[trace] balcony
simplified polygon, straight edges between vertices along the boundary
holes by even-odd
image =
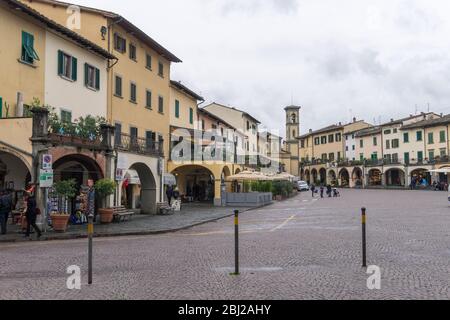
[[[163,144],[163,140],[158,141],[148,140],[150,139],[136,137],[121,133],[120,136],[116,136],[116,141],[115,146],[118,150],[127,152],[158,157],[163,157],[164,155]]]

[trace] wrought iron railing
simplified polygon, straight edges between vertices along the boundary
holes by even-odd
[[[155,141],[155,140],[137,137],[122,133],[122,134],[116,136],[115,141],[115,147],[119,150],[140,154],[150,155],[157,156],[163,156],[164,154],[163,144],[163,140]]]

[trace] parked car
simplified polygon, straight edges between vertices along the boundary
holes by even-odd
[[[309,191],[310,187],[309,186],[305,181],[298,181],[297,184],[297,190],[301,192],[302,191]]]

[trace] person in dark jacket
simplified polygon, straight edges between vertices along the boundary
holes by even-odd
[[[170,205],[171,207],[171,203],[173,195],[173,187],[171,186],[167,186],[166,190],[166,194],[169,207]]]
[[[322,184],[320,187],[320,197],[323,198],[324,198],[324,187]]]
[[[316,186],[313,184],[312,183],[310,189],[312,193],[312,197],[314,198],[316,190]]]
[[[37,214],[37,206],[35,196],[32,194],[27,194],[26,196],[26,200],[27,206],[25,215],[27,220],[27,227],[25,237],[30,237],[31,226],[37,232],[37,236],[38,240],[41,237],[42,233],[41,231],[36,224]]]
[[[327,186],[327,194],[330,199],[332,196],[332,187],[329,183]]]
[[[7,231],[7,222],[12,209],[12,196],[11,192],[9,190],[0,192],[0,225],[1,235],[5,235]]]

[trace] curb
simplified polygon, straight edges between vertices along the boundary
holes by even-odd
[[[234,212],[226,215],[194,223],[189,225],[176,228],[172,229],[167,229],[148,231],[134,231],[126,232],[106,233],[102,233],[94,234],[94,238],[111,238],[115,237],[136,236],[153,235],[174,233],[179,231],[189,229],[201,225],[212,222],[218,221],[229,217],[234,216]],[[62,241],[80,239],[87,239],[88,235],[83,233],[84,234],[71,234],[67,235],[42,237],[39,241],[35,240],[31,241],[19,239],[15,239],[1,240],[0,238],[0,243],[10,243],[33,242],[37,242],[58,241],[56,240]],[[241,212],[247,212],[251,211],[267,206],[274,204],[274,201],[273,203],[256,207],[246,209]]]

